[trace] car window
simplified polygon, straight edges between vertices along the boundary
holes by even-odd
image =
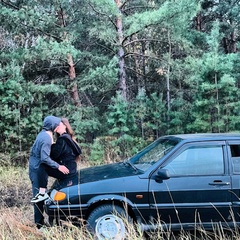
[[[136,167],[136,168],[142,171],[145,171],[154,164],[158,161],[164,156],[172,149],[181,141],[181,139],[173,138],[169,137],[171,138],[161,138],[151,144],[137,154],[128,160]]]
[[[174,145],[170,144],[172,143],[168,141],[165,141],[165,142],[157,144],[156,146],[148,151],[138,159],[138,163],[149,163],[153,164],[163,157],[167,152],[171,150]]]
[[[240,144],[230,144],[231,158],[232,165],[233,169],[233,173],[236,174],[240,174]]]
[[[192,146],[186,149],[182,152],[176,157],[168,164],[163,168],[168,169],[170,176],[181,176],[186,175],[184,176],[201,175],[218,175],[224,173],[224,169],[223,150],[222,146],[216,145],[206,146]]]

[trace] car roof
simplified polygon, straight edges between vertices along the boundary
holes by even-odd
[[[170,135],[167,137],[181,138],[179,139],[186,140],[240,140],[240,133],[195,133],[193,134],[182,134]]]

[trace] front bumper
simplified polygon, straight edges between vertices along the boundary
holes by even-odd
[[[44,204],[44,208],[47,215],[52,218],[65,219],[71,217],[77,217],[82,219],[86,219],[87,211],[88,207],[87,205],[85,206],[77,204],[66,204],[62,205],[57,202],[53,202],[52,200],[48,199],[46,199]]]

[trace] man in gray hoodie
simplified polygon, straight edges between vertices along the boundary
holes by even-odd
[[[44,163],[53,168],[57,169],[61,172],[65,174],[69,174],[69,170],[63,165],[60,165],[56,162],[50,158],[50,154],[51,146],[53,142],[53,134],[59,125],[61,121],[61,119],[57,117],[53,116],[47,116],[43,122],[43,127],[39,134],[38,134],[30,152],[29,167],[29,175],[32,185],[32,192],[35,200],[37,197],[38,201],[34,205],[34,220],[38,228],[41,228],[44,224],[44,218],[43,214],[44,208],[43,206],[44,204],[43,200],[47,199],[49,197],[47,193],[41,193],[39,188],[38,177],[38,171],[40,164]]]

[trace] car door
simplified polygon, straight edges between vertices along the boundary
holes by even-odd
[[[232,189],[231,193],[232,205],[232,218],[234,218],[234,222],[240,222],[240,218],[239,214],[240,210],[240,140],[232,140],[227,142],[229,143],[227,144],[228,148],[228,153],[230,157],[230,167],[232,179]]]
[[[228,167],[226,159],[226,147],[224,141],[216,142],[198,142],[186,144],[159,168],[160,172],[163,168],[169,172],[170,178],[163,180],[156,178],[157,171],[152,177],[149,184],[149,198],[151,215],[156,219],[160,219],[162,223],[169,223],[179,225],[201,223],[221,222],[228,221],[230,216],[229,212],[231,204],[231,198],[230,194],[231,186],[231,180],[228,171]]]

